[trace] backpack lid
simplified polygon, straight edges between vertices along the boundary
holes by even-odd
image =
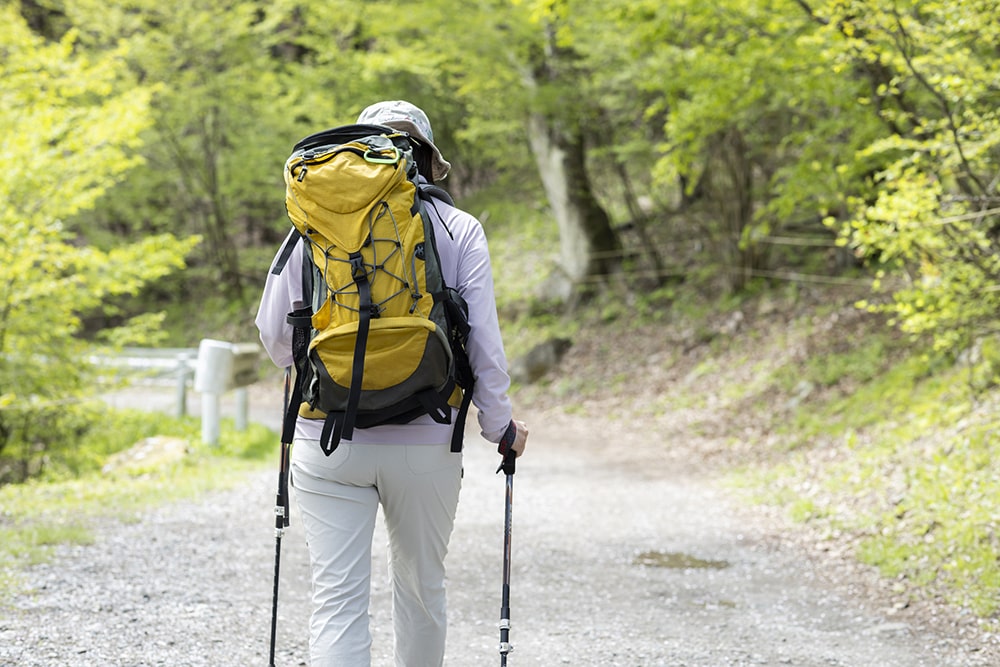
[[[408,140],[408,134],[383,125],[355,124],[332,128],[311,134],[297,142],[293,148],[293,154],[324,146],[340,145],[361,139],[370,136],[394,136],[401,140]]]

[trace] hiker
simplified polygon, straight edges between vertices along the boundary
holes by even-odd
[[[370,664],[369,608],[372,540],[378,504],[382,505],[389,541],[396,665],[410,667],[443,665],[446,629],[445,576],[444,561],[456,514],[462,475],[462,454],[451,447],[456,418],[446,425],[425,414],[405,423],[360,427],[326,446],[323,419],[300,416],[296,419],[291,461],[291,483],[302,518],[311,561],[313,596],[310,638],[311,665],[360,667]],[[425,207],[432,224],[445,285],[455,288],[468,305],[469,332],[466,347],[475,382],[472,394],[483,438],[522,454],[529,431],[523,422],[514,420],[507,392],[510,382],[499,328],[487,241],[479,220],[438,198]],[[300,277],[307,243],[297,242],[289,253],[280,250],[268,275],[256,321],[264,347],[275,364],[284,368],[293,365],[292,328],[285,316],[310,305]],[[356,122],[406,132],[412,141],[421,183],[432,184],[446,177],[451,166],[434,144],[430,121],[421,109],[405,101],[386,101],[365,108]],[[273,270],[279,261],[285,263],[284,270]],[[372,354],[372,339],[368,339],[367,356]]]

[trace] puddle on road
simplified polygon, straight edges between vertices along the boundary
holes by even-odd
[[[723,560],[705,560],[692,555],[678,552],[645,551],[636,555],[633,560],[633,564],[637,565],[673,569],[704,569],[721,570],[729,567],[730,563]]]

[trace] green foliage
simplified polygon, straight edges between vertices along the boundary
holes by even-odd
[[[102,53],[116,43],[129,46],[123,65],[139,80],[164,82],[150,99],[149,124],[142,134],[141,154],[146,166],[116,188],[108,202],[92,214],[74,219],[74,226],[99,245],[114,244],[121,233],[134,236],[174,231],[206,238],[191,259],[196,266],[206,268],[204,282],[231,298],[242,299],[245,277],[240,258],[248,238],[276,242],[283,215],[281,204],[281,169],[292,144],[301,136],[296,111],[303,103],[286,84],[295,80],[281,71],[282,62],[271,54],[282,45],[289,17],[282,13],[282,3],[231,0],[219,3],[138,1],[125,5],[87,0],[63,0],[59,5],[88,51]]]
[[[84,420],[72,445],[48,450],[45,455],[45,465],[36,478],[43,482],[58,482],[99,473],[110,456],[127,449],[139,441],[157,436],[168,436],[187,440],[194,449],[200,446],[200,420],[193,418],[178,419],[157,413],[112,410],[102,406],[91,406],[91,417]],[[214,455],[257,460],[274,450],[274,436],[261,426],[253,425],[248,433],[237,434],[228,426],[225,437],[220,436],[220,444],[209,452]]]
[[[86,244],[69,231],[63,220],[93,208],[101,197],[141,160],[132,152],[138,145],[138,135],[149,123],[148,110],[151,88],[133,87],[119,65],[128,52],[124,44],[92,58],[76,54],[77,33],[71,30],[58,42],[48,43],[33,34],[12,5],[0,7],[0,125],[7,128],[0,146],[0,158],[9,167],[0,174],[0,452],[14,440],[26,447],[47,446],[54,439],[71,436],[83,414],[71,405],[87,389],[88,369],[82,358],[86,346],[78,337],[82,315],[101,308],[109,299],[138,292],[143,285],[182,267],[185,254],[197,243],[197,237],[181,241],[166,233],[103,251]],[[126,323],[109,333],[110,342],[121,345],[148,331],[148,315],[132,324]],[[72,424],[59,434],[53,424],[62,423],[64,414]],[[61,416],[52,422],[41,417],[57,414]]]
[[[480,219],[490,243],[491,259],[498,304],[501,311],[516,314],[517,310],[526,306],[542,292],[542,282],[549,274],[558,254],[558,237],[555,229],[545,224],[546,212],[539,193],[516,191],[505,184],[498,185],[461,200],[460,204]],[[525,199],[533,195],[540,200],[533,206]]]
[[[767,239],[793,225],[818,231],[821,216],[840,209],[843,195],[861,187],[850,168],[834,169],[839,164],[853,164],[853,154],[873,138],[878,122],[854,102],[865,86],[854,78],[831,75],[825,41],[796,2],[735,0],[724,2],[629,3],[617,11],[618,34],[624,35],[635,76],[632,80],[648,102],[643,114],[648,121],[662,123],[658,161],[653,170],[655,186],[682,188],[679,197],[689,225],[713,243],[709,258],[717,272],[727,274],[731,286],[742,290],[755,271],[767,268],[771,250]]]
[[[844,231],[843,240],[882,269],[876,287],[892,290],[892,302],[869,307],[892,314],[902,329],[916,336],[928,335],[939,349],[953,351],[995,328],[1000,278],[996,233],[1000,195],[996,175],[1000,158],[1000,96],[996,84],[996,53],[986,45],[997,37],[995,7],[990,3],[900,3],[856,13],[854,3],[830,2],[817,10],[842,37],[842,59],[867,63],[874,93],[864,101],[876,108],[890,133],[869,145],[860,156],[886,165],[875,174],[876,196],[852,201],[854,217]]]
[[[207,337],[225,341],[244,342],[258,341],[259,333],[254,324],[257,304],[232,299],[220,294],[209,294],[198,299],[199,312],[196,327],[191,326],[191,304],[169,303],[165,313],[164,321],[160,330],[172,344],[182,347],[197,347],[201,340]]]
[[[893,359],[890,341],[887,334],[877,332],[860,340],[845,342],[832,351],[818,350],[803,361],[805,368],[787,367],[778,373],[781,382],[790,388],[801,382],[808,382],[823,388],[832,387],[840,383],[852,389],[860,384],[865,384],[885,373]]]
[[[895,506],[888,508],[878,521],[882,528],[879,534],[868,537],[861,547],[861,558],[892,576],[909,579],[920,585],[933,585],[950,589],[951,600],[981,616],[991,616],[1000,610],[996,592],[1000,587],[1000,567],[995,556],[1000,546],[995,502],[998,486],[993,465],[998,449],[994,421],[980,422],[976,420],[953,432],[941,443],[915,440],[919,447],[915,456],[909,456],[898,487]]]
[[[124,6],[85,0],[51,0],[60,13],[46,22],[90,57],[123,61],[138,80],[164,83],[138,89],[148,101],[150,123],[128,160],[145,159],[97,210],[69,219],[70,228],[101,247],[116,245],[119,234],[200,233],[209,241],[197,249],[186,282],[154,296],[187,300],[212,292],[252,303],[263,261],[251,246],[273,247],[285,226],[280,204],[280,166],[290,144],[307,131],[352,120],[363,105],[386,97],[408,97],[428,109],[435,121],[439,143],[456,165],[451,187],[463,196],[496,182],[500,173],[533,173],[524,121],[532,114],[547,117],[555,127],[585,131],[588,169],[603,207],[640,228],[636,252],[647,260],[626,262],[626,270],[661,273],[677,239],[695,237],[709,241],[696,266],[682,268],[692,280],[710,282],[722,274],[731,288],[743,289],[777,263],[801,263],[818,271],[830,265],[826,252],[777,252],[772,238],[790,229],[827,236],[819,220],[850,220],[843,242],[887,271],[883,285],[896,295],[886,307],[909,332],[937,336],[942,349],[959,344],[954,331],[988,330],[995,307],[992,217],[976,213],[996,197],[997,119],[990,38],[996,30],[988,3],[902,3],[875,8],[856,1],[732,0],[717,3],[550,0],[468,2],[460,13],[439,0],[412,2],[403,13],[393,3],[232,0],[207,6],[190,0],[165,4],[144,0]]]
[[[328,124],[331,117],[351,123],[363,107],[383,99],[407,98],[425,110],[434,124],[436,144],[453,164],[452,174],[444,184],[460,196],[493,184],[501,172],[534,171],[524,131],[528,98],[525,94],[524,57],[533,35],[524,11],[506,0],[465,3],[458,12],[453,5],[437,0],[420,0],[408,3],[404,12],[392,3],[342,2],[317,4],[294,0],[302,19],[296,39],[307,51],[295,74],[306,79],[314,91],[323,91],[316,105],[306,105],[301,113],[310,113],[313,124]],[[341,26],[335,38],[338,49],[330,48],[330,26]],[[332,108],[325,116],[308,111]]]
[[[4,202],[2,223],[5,228],[18,225],[23,236],[40,217],[55,221],[92,207],[97,199],[139,160],[127,150],[136,146],[138,133],[148,124],[147,108],[152,90],[148,87],[123,90],[124,81],[118,63],[128,52],[123,46],[91,58],[74,56],[78,34],[69,31],[59,42],[47,43],[32,33],[13,6],[8,4],[1,8],[0,50],[4,55],[0,68],[3,83],[0,96],[4,134],[1,157],[9,167],[0,181],[0,193]]]

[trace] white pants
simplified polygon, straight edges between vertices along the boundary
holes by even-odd
[[[444,560],[454,523],[462,478],[462,454],[451,453],[449,443],[425,445],[354,444],[343,441],[329,458],[324,455],[316,441],[296,440],[292,453],[291,476],[310,554],[313,594],[310,639],[311,667],[366,667],[371,665],[369,619],[372,541],[378,505],[382,505],[388,533],[395,643],[396,667],[440,667],[443,663],[446,629],[446,612]]]

